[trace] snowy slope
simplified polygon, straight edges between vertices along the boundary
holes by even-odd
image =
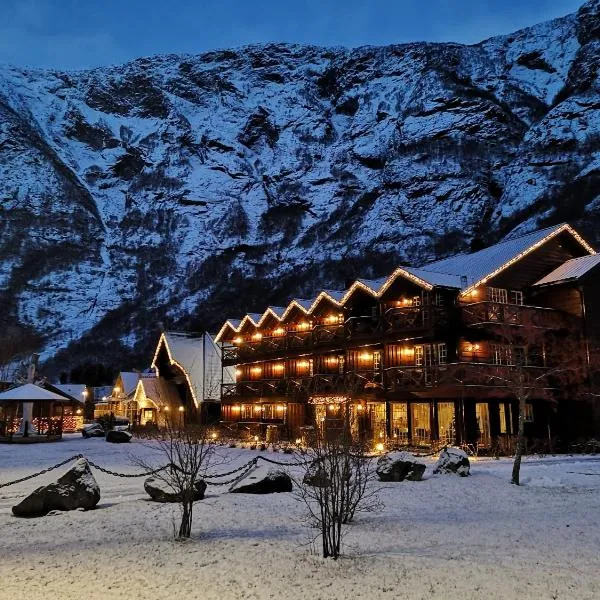
[[[42,335],[46,360],[62,350],[65,365],[92,356],[146,355],[160,322],[170,327],[213,328],[225,319],[325,287],[341,287],[346,278],[383,276],[399,263],[417,264],[468,246],[475,237],[491,243],[520,225],[523,230],[570,219],[598,243],[600,148],[600,30],[600,0],[590,0],[575,14],[472,46],[421,43],[352,49],[278,45],[253,46],[192,56],[162,56],[140,59],[122,66],[67,73],[0,67],[0,301],[4,313]]]

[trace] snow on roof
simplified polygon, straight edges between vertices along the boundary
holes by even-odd
[[[492,246],[471,254],[461,254],[422,266],[423,270],[451,274],[468,278],[466,287],[463,280],[462,289],[475,287],[483,283],[503,270],[542,244],[564,231],[568,231],[591,255],[596,253],[568,224],[563,224],[507,239]]]
[[[305,312],[310,313],[315,307],[319,299],[325,294],[342,306],[357,288],[361,288],[377,297],[381,296],[398,277],[405,277],[428,291],[436,287],[444,287],[458,289],[464,294],[474,287],[481,285],[543,244],[563,232],[568,232],[590,255],[595,256],[596,252],[568,223],[558,225],[515,237],[511,237],[480,251],[468,254],[461,254],[426,264],[420,267],[398,267],[389,277],[372,280],[358,279],[345,292],[324,290],[317,295],[314,300],[293,299],[285,310],[281,318],[285,317],[294,305],[300,306]],[[220,340],[227,325],[233,323],[230,319],[222,328],[215,339]],[[249,315],[243,319],[254,317]]]
[[[287,307],[283,307],[269,306],[268,309],[269,309],[274,313],[276,317],[280,319],[285,312],[286,308]]]
[[[37,401],[70,402],[70,400],[65,397],[45,389],[35,384],[27,383],[7,390],[1,393],[0,394],[0,401],[36,402]]]
[[[152,363],[152,368],[157,368],[156,362],[160,349],[164,345],[167,351],[170,363],[180,368],[186,377],[196,408],[203,401],[209,399],[219,399],[220,395],[221,371],[221,351],[209,334],[205,334],[200,337],[191,337],[185,334],[166,332],[161,335]],[[231,382],[235,377],[233,367],[223,369],[223,383]]]
[[[314,301],[315,300],[301,299],[293,299],[292,303],[293,302],[294,302],[303,308],[307,311],[309,310]]]
[[[461,280],[460,276],[453,274],[431,270],[427,268],[403,267],[407,272],[419,278],[433,286],[456,288],[461,289]]]
[[[384,277],[386,278],[381,278],[372,280],[366,279],[358,279],[357,281],[362,284],[368,288],[376,294],[379,293],[380,289],[388,282],[389,277]]]
[[[145,377],[138,380],[133,400],[139,402],[144,399],[149,400],[155,404],[157,408],[163,408],[167,406],[172,409],[179,405],[181,401],[175,385],[171,382],[161,377]]]
[[[52,387],[69,396],[75,400],[82,402],[84,399],[83,393],[86,389],[85,384],[53,384]]]
[[[341,302],[346,292],[347,291],[333,290],[323,290],[325,294],[329,296],[337,302]]]
[[[541,286],[565,282],[579,279],[589,271],[600,263],[600,254],[594,254],[568,260],[550,273],[535,283],[534,286]]]
[[[136,388],[140,376],[140,372],[120,372],[119,377],[121,381],[123,387],[122,392],[128,396],[134,392]]]

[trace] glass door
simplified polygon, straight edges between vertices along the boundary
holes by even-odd
[[[455,413],[455,406],[453,402],[439,402],[437,406],[438,424],[438,436],[441,445],[454,445],[456,440]]]
[[[491,444],[489,410],[488,403],[476,403],[476,417],[478,429],[478,445],[485,447],[489,447]]]
[[[413,403],[410,405],[411,411],[412,429],[411,434],[413,445],[422,446],[427,446],[431,444],[430,404],[426,403]]]

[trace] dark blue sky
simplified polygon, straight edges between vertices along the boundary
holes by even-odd
[[[494,35],[505,33],[575,11],[584,0],[194,0],[0,0],[0,63],[67,69],[83,68],[123,62],[141,56],[163,53],[197,53],[215,48],[234,47],[250,43],[276,41],[352,46],[368,44],[379,45],[421,40],[473,43]]]

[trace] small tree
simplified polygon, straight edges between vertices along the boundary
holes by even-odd
[[[299,497],[307,507],[309,524],[318,528],[320,533],[323,557],[336,559],[340,556],[343,533],[343,526],[351,522],[357,512],[377,510],[381,505],[375,490],[371,489],[368,484],[373,480],[375,472],[374,461],[365,453],[366,449],[365,445],[354,441],[350,433],[350,428],[346,427],[342,432],[328,436],[316,428],[318,432],[313,447],[304,454],[299,454],[298,458],[302,464],[301,477],[295,481]]]
[[[587,349],[583,338],[578,334],[576,322],[564,329],[544,327],[537,323],[535,313],[523,312],[519,317],[518,323],[502,323],[495,332],[500,343],[495,350],[498,367],[492,378],[495,383],[506,388],[518,403],[518,423],[517,440],[511,478],[511,484],[520,485],[520,469],[525,446],[525,423],[527,403],[534,398],[542,398],[555,403],[558,397],[566,391],[574,395],[585,382],[588,362]]]
[[[156,432],[152,438],[162,457],[171,466],[154,474],[154,478],[166,485],[177,497],[181,510],[181,518],[177,537],[181,539],[189,538],[191,534],[193,515],[193,507],[198,486],[215,459],[215,446],[210,443],[207,428],[203,427],[189,427],[185,428],[167,419],[164,429]],[[149,464],[145,460],[135,459],[137,464],[148,470],[153,470],[157,467]]]

